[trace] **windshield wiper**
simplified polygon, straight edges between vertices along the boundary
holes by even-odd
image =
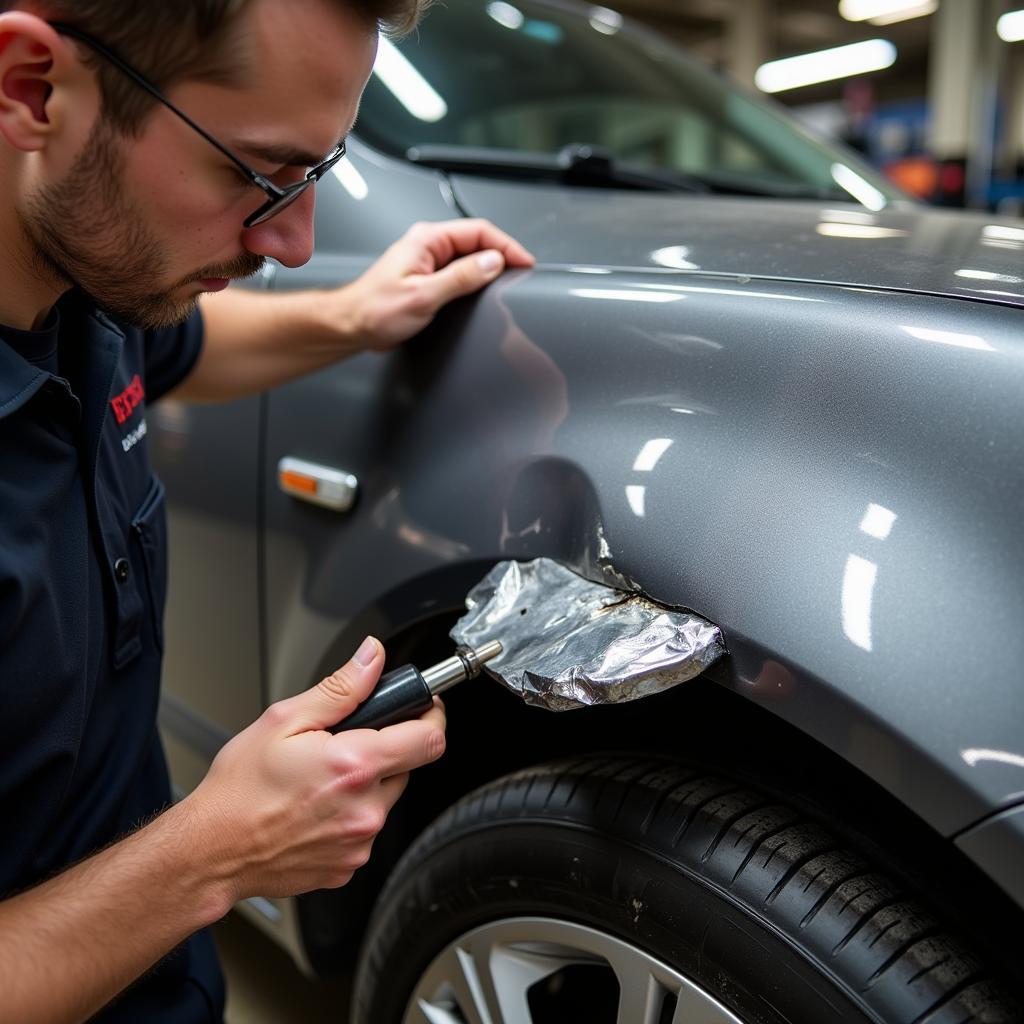
[[[585,144],[572,144],[553,154],[493,148],[446,145],[422,145],[407,149],[406,158],[420,165],[454,173],[480,174],[523,180],[553,180],[568,184],[596,187],[610,187],[652,191],[706,193],[713,187],[699,178],[676,171],[626,168],[614,160],[608,150]]]

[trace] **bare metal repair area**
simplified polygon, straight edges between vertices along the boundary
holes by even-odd
[[[509,561],[498,563],[467,597],[467,612],[450,633],[456,643],[475,648],[490,640],[501,640],[502,653],[487,664],[485,670],[530,703],[555,711],[636,700],[694,678],[726,652],[719,628],[696,614],[666,608],[641,595],[618,590],[583,578],[548,558],[522,563]]]

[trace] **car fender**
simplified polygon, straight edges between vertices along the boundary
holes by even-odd
[[[941,833],[948,836],[1020,798],[1024,771],[1010,759],[978,759],[975,751],[1012,751],[1019,743],[1022,598],[1020,532],[1023,359],[1016,310],[931,296],[707,275],[618,272],[601,276],[543,265],[532,273],[510,273],[479,298],[455,304],[421,337],[389,356],[364,356],[270,397],[267,467],[288,453],[338,466],[360,478],[360,502],[346,521],[275,492],[268,500],[268,583],[272,697],[286,688],[298,663],[313,677],[341,636],[353,645],[366,626],[389,632],[459,603],[480,573],[500,558],[553,557],[587,575],[641,591],[659,602],[695,610],[723,628],[730,655],[720,682],[800,729],[867,774]]]

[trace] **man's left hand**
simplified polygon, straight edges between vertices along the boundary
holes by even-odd
[[[506,268],[528,268],[534,265],[534,257],[510,236],[485,220],[464,219],[444,222],[415,224],[396,242],[358,279],[343,290],[347,307],[352,313],[351,335],[365,348],[382,351],[393,348],[425,328],[442,306],[455,299],[475,292],[494,279]]]
[[[468,219],[415,225],[358,279],[343,287],[313,292],[289,291],[269,293],[233,288],[203,297],[204,345],[198,364],[174,394],[184,401],[230,400],[263,391],[365,350],[388,351],[425,328],[442,306],[456,298],[473,293],[495,279],[506,268],[530,268],[535,258],[510,236],[485,220]]]

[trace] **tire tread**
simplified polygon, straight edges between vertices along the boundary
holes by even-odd
[[[505,824],[539,823],[599,834],[603,841],[627,844],[674,865],[741,906],[786,938],[863,1008],[866,1019],[893,1024],[1024,1024],[1022,1006],[939,921],[923,900],[871,865],[870,859],[809,814],[729,778],[679,763],[619,755],[583,758],[526,769],[485,786],[449,809],[418,838],[395,870],[380,900],[356,989],[356,1007],[376,977],[387,984],[387,956],[374,952],[394,948],[408,922],[409,886],[420,886],[414,903],[429,901],[429,873],[421,866],[449,846]],[[643,883],[634,892],[645,898]]]

